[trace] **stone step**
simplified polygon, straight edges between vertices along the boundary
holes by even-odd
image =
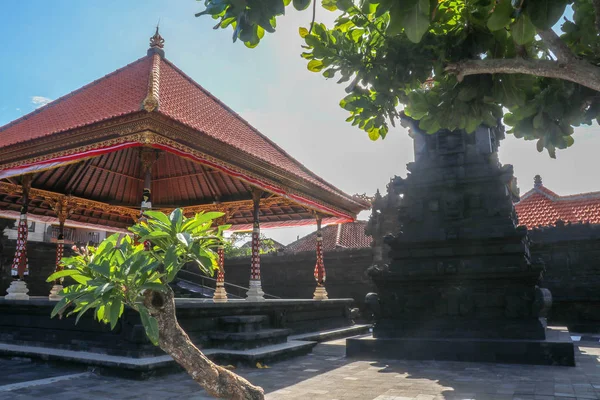
[[[321,342],[361,335],[369,333],[372,325],[368,324],[355,325],[337,329],[325,330],[323,331],[292,335],[288,338],[291,340],[301,340]]]
[[[254,349],[244,350],[210,349],[206,351],[208,357],[222,364],[240,364],[252,366],[256,366],[257,361],[263,364],[282,360],[310,353],[317,342],[311,341],[288,341],[288,342],[266,346]]]
[[[291,330],[287,329],[262,329],[264,330],[249,332],[238,332],[216,331],[210,332],[208,336],[213,347],[224,349],[240,350],[251,349],[286,342]]]
[[[138,358],[115,356],[81,351],[65,350],[33,346],[23,346],[0,343],[0,356],[21,357],[40,359],[51,362],[67,362],[85,365],[93,366],[103,373],[110,374],[117,374],[122,377],[127,378],[144,379],[159,373],[175,371],[180,371],[180,368],[169,355]],[[309,353],[318,342],[296,341],[291,341],[284,343],[276,344],[255,349],[246,350],[208,349],[203,349],[203,353],[211,359],[222,364],[242,364],[255,366],[257,362],[268,363]]]
[[[264,327],[268,327],[269,319],[267,315],[240,315],[238,316],[229,316],[219,317],[218,321],[223,331],[232,332],[252,332],[261,330]]]

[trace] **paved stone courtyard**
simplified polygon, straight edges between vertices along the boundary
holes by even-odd
[[[236,371],[265,389],[269,400],[362,400],[495,399],[502,400],[533,399],[537,400],[600,399],[600,342],[578,342],[577,347],[577,367],[553,367],[426,361],[370,361],[345,359],[344,354],[344,339],[319,344],[311,354],[271,365],[266,369],[241,368]],[[139,381],[100,376],[76,367],[52,367],[23,360],[0,360],[0,400],[58,399],[63,400],[86,399],[209,399],[186,374],[180,373]],[[39,383],[34,380],[45,379]]]

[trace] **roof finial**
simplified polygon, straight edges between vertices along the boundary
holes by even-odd
[[[540,175],[535,175],[534,180],[534,187],[544,186],[542,184],[542,179]]]
[[[160,35],[159,31],[159,27],[160,19],[157,25],[155,33],[150,39],[150,47],[148,51],[148,54],[152,54],[157,53],[164,57],[164,49],[163,51],[165,39]]]

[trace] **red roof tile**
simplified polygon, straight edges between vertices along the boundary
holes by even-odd
[[[600,192],[595,192],[566,196],[560,196],[546,188],[540,182],[531,190],[521,197],[521,199],[515,206],[520,225],[524,225],[529,229],[541,226],[553,226],[560,220],[566,223],[581,223],[600,224]]]
[[[151,57],[144,57],[140,59],[50,103],[0,128],[0,148],[80,127],[140,110],[141,103],[146,95],[148,88],[148,75],[150,71],[151,63]]]
[[[339,190],[313,174],[301,164],[273,142],[263,135],[237,114],[167,60],[163,59],[160,68],[160,105],[158,111],[167,116],[219,140],[276,166],[280,167],[329,191],[340,194]]]
[[[348,223],[328,225],[322,228],[323,242],[323,251],[329,251],[345,248],[367,248],[371,246],[372,237],[365,234],[366,221],[357,221]],[[294,253],[306,251],[316,251],[316,231],[293,242],[286,246],[285,251]]]

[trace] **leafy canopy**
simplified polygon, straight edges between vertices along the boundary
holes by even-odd
[[[472,133],[478,125],[496,126],[501,119],[516,137],[537,141],[538,151],[546,149],[553,158],[557,149],[563,149],[573,144],[573,127],[600,120],[600,67],[600,37],[595,25],[593,0],[321,0],[319,8],[339,13],[333,26],[315,23],[308,28],[299,28],[305,42],[303,56],[309,70],[346,84],[347,95],[339,104],[350,113],[347,121],[365,131],[372,140],[386,137],[390,125],[404,113],[419,122],[420,129],[432,133],[442,129],[463,129]],[[249,48],[258,45],[266,32],[275,32],[277,17],[283,15],[289,5],[301,11],[310,7],[312,0],[204,0],[205,9],[196,15],[209,15],[217,21],[214,29],[232,27],[234,41],[240,38]],[[560,37],[550,30],[571,9],[572,17],[564,20]],[[579,74],[574,67],[585,69],[589,74]]]
[[[251,256],[252,252],[251,246],[247,245],[252,238],[252,232],[234,232],[229,238],[224,240],[224,255],[227,257],[240,257]],[[267,237],[261,233],[260,236],[260,241],[259,254],[268,254],[277,251],[277,247],[275,241]]]
[[[214,270],[218,269],[216,249],[222,242],[222,233],[230,226],[221,226],[213,229],[213,220],[224,214],[219,212],[200,213],[191,218],[186,218],[180,209],[176,209],[169,215],[154,211],[146,211],[144,220],[129,229],[136,236],[141,244],[135,244],[130,235],[114,234],[104,240],[97,248],[89,247],[74,248],[76,255],[62,259],[63,270],[54,273],[46,280],[49,282],[68,277],[74,280],[75,284],[65,287],[59,294],[64,297],[54,307],[51,316],[61,315],[68,310],[67,315],[77,314],[76,322],[89,310],[94,310],[96,320],[109,324],[113,330],[126,305],[139,312],[147,335],[154,344],[158,344],[158,324],[140,298],[148,290],[163,292],[171,290],[168,285],[175,277],[177,273],[186,263],[195,262],[203,273],[212,275]],[[150,241],[150,251],[144,250],[144,241]]]

